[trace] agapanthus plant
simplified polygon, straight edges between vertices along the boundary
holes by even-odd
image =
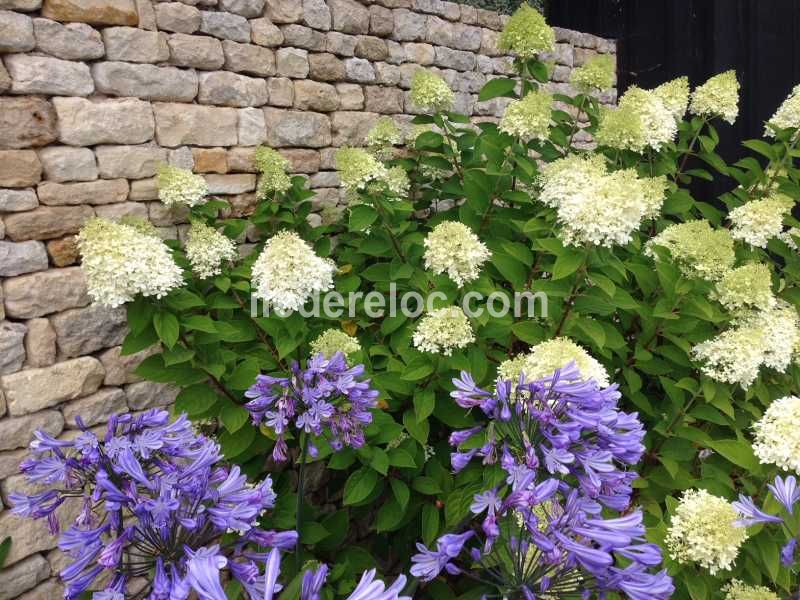
[[[518,381],[498,380],[494,394],[476,387],[470,375],[463,371],[452,395],[460,407],[479,407],[489,420],[486,426],[453,433],[450,444],[459,447],[482,434],[484,445],[452,455],[453,468],[460,471],[475,455],[483,458],[484,464],[498,462],[506,477],[503,484],[475,495],[470,511],[484,520],[461,533],[444,535],[437,540],[435,551],[419,543],[411,573],[428,582],[442,572],[474,578],[491,590],[485,597],[532,600],[536,598],[587,598],[610,591],[622,592],[635,599],[669,598],[675,588],[665,571],[654,571],[662,563],[659,547],[644,540],[645,530],[639,509],[614,516],[630,507],[631,482],[638,475],[624,469],[641,458],[643,430],[636,415],[619,412],[616,405],[619,395],[616,386],[601,388],[592,380],[583,380],[573,362],[546,379],[528,381],[522,373]]]
[[[255,384],[244,394],[251,399],[245,406],[250,413],[254,424],[265,424],[277,437],[273,452],[273,458],[280,463],[288,458],[286,439],[292,425],[301,433],[312,437],[307,440],[303,449],[313,456],[318,452],[313,438],[325,438],[335,451],[345,446],[359,448],[364,445],[364,428],[372,422],[371,410],[377,405],[378,392],[371,387],[369,380],[359,380],[366,370],[363,365],[348,367],[345,355],[338,351],[329,359],[322,352],[308,360],[305,370],[296,362],[292,364],[290,374],[284,378],[259,374]]]
[[[104,581],[94,599],[115,600],[130,597],[182,600],[194,593],[201,599],[222,600],[226,597],[221,584],[222,570],[238,581],[252,599],[265,597],[265,579],[258,564],[266,562],[265,548],[292,548],[298,536],[294,531],[275,532],[258,528],[258,516],[274,506],[276,498],[270,477],[255,485],[250,484],[237,466],[224,465],[217,443],[195,432],[184,414],[171,423],[167,411],[151,410],[137,416],[126,414],[113,416],[102,440],[86,428],[73,440],[58,440],[38,430],[30,447],[31,455],[20,467],[31,483],[49,486],[47,490],[33,495],[11,493],[12,511],[21,516],[48,519],[53,534],[58,533],[58,509],[67,502],[83,502],[78,516],[59,537],[59,548],[69,556],[69,563],[59,574],[65,585],[65,598],[73,599]],[[137,577],[146,577],[148,585],[131,597],[127,586]],[[236,537],[224,535],[236,531]]]

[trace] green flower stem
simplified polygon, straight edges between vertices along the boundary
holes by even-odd
[[[299,574],[301,566],[301,547],[300,534],[302,522],[302,508],[304,492],[304,485],[305,465],[308,448],[307,434],[303,430],[300,435],[300,443],[301,451],[299,461],[297,493],[296,506],[296,526],[297,538],[295,552],[295,560],[296,570]]]
[[[570,153],[569,152],[572,147],[574,137],[579,129],[579,125],[580,117],[584,111],[584,107],[586,99],[586,95],[582,93],[580,102],[578,106],[578,112],[574,120],[571,132],[569,136],[568,141],[564,150],[564,156]]]
[[[381,224],[389,236],[395,251],[400,259],[406,262],[407,260],[398,240],[392,231],[391,226],[389,223],[387,215],[379,201],[377,201],[372,203],[376,209],[381,219]]]
[[[558,337],[561,333],[564,326],[574,306],[574,301],[577,296],[579,290],[585,279],[587,272],[587,266],[589,255],[588,250],[585,250],[585,254],[584,259],[577,272],[573,286],[565,302],[565,306],[559,323],[552,337]]]
[[[240,403],[240,399],[235,396],[232,392],[228,390],[216,376],[208,370],[201,366],[195,365],[206,374],[213,384],[216,389],[231,400],[237,405]],[[180,339],[182,343],[187,349],[191,348],[190,342],[181,334]]]
[[[703,117],[701,125],[694,134],[689,144],[678,169],[673,178],[673,182],[676,182],[682,173],[690,156],[694,156],[694,147],[703,129],[708,122],[707,118]]]
[[[446,118],[441,119],[443,126],[443,131],[449,147],[453,153],[452,160],[453,165],[463,185],[464,181],[464,174],[462,166],[459,160],[459,157],[456,151],[457,145],[452,136],[454,129],[451,133],[451,127]]]
[[[256,324],[255,329],[257,335],[261,341],[270,351],[277,362],[283,369],[289,368],[281,358],[276,348],[263,330]],[[246,306],[243,300],[240,298],[235,289],[231,288],[231,290],[236,301],[245,313],[249,315],[249,311]]]

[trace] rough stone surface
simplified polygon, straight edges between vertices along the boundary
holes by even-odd
[[[52,182],[85,181],[97,180],[98,172],[94,154],[89,148],[79,148],[67,146],[49,146],[40,150],[38,154],[46,179]]]
[[[19,188],[28,187],[37,183],[41,178],[42,167],[36,152],[28,150],[10,150],[6,151],[0,150],[0,187],[6,187]]]
[[[163,67],[147,64],[132,64],[124,62],[102,62],[93,65],[92,72],[98,91],[108,95],[129,97],[134,96],[151,100],[190,102],[198,95],[198,77],[193,71],[170,67]]]
[[[30,17],[10,11],[0,10],[0,52],[27,52],[34,48],[36,43],[32,21]]]
[[[11,565],[28,556],[57,547],[58,537],[51,534],[46,519],[33,519],[20,517],[8,511],[4,511],[0,516],[0,540],[12,535],[14,540],[6,559],[6,565]],[[82,503],[74,499],[59,508],[59,517],[62,527],[67,527],[77,516],[80,511]],[[39,590],[35,590],[30,594],[36,594]],[[30,596],[28,593],[20,597]]]
[[[268,47],[273,47],[281,45],[284,39],[281,30],[268,18],[255,19],[250,21],[251,29],[251,38],[253,43]]]
[[[306,25],[315,29],[326,31],[331,28],[332,20],[331,12],[324,0],[303,0],[303,21]]]
[[[32,12],[40,9],[42,4],[42,0],[0,0],[0,9],[14,10],[24,12]]]
[[[147,381],[143,381],[125,386],[125,391],[128,401],[128,405],[131,410],[143,410],[156,407],[170,405],[174,402],[178,392],[178,389],[168,384],[163,384]]]
[[[129,185],[126,179],[116,179],[114,180],[102,180],[74,183],[64,183],[44,182],[38,186],[37,191],[40,203],[49,206],[59,206],[96,204],[109,204],[123,202],[128,198]]]
[[[308,110],[322,112],[330,112],[338,109],[340,104],[336,88],[332,85],[309,80],[302,80],[295,82],[294,103],[294,108],[301,110]]]
[[[263,111],[255,108],[244,108],[239,111],[238,115],[238,143],[242,146],[255,146],[266,142],[266,125]]]
[[[222,42],[225,69],[248,74],[265,77],[275,75],[276,71],[275,55],[271,50],[257,45],[240,43],[228,40]]]
[[[338,58],[333,54],[327,53],[309,54],[309,76],[316,81],[322,81],[335,82],[343,80],[346,75],[344,62]]]
[[[250,26],[248,21],[243,17],[233,14],[205,11],[201,11],[201,20],[200,31],[218,38],[231,40],[239,42],[249,42],[251,38]]]
[[[8,92],[11,88],[11,78],[1,60],[0,63],[0,93],[4,93]]]
[[[121,346],[116,346],[108,349],[99,354],[99,359],[103,365],[106,374],[104,381],[104,385],[109,386],[116,386],[141,381],[141,378],[133,373],[136,367],[146,358],[159,351],[159,346],[155,345],[148,349],[131,355],[121,356]]]
[[[10,374],[19,370],[22,366],[25,360],[25,354],[24,339],[26,331],[25,325],[6,321],[0,322],[0,375]],[[0,246],[0,253],[2,249]]]
[[[208,184],[210,194],[223,194],[227,195],[238,194],[254,191],[256,186],[256,179],[255,175],[247,174],[231,174],[229,175],[207,175],[206,180]]]
[[[141,179],[151,177],[155,175],[160,164],[167,163],[167,151],[153,144],[131,146],[98,146],[95,151],[100,176],[105,179],[123,178],[132,179]],[[122,200],[128,199],[127,188],[125,196]]]
[[[130,25],[134,26],[138,24],[138,16],[135,3],[131,0],[45,0],[42,12],[42,16],[58,21],[66,22],[70,21],[104,25]]]
[[[53,269],[6,279],[3,283],[3,293],[5,300],[5,308],[7,316],[20,319],[29,319],[77,307],[86,306],[89,302],[84,274],[78,266],[61,269]]]
[[[371,62],[365,59],[359,58],[349,58],[344,61],[345,64],[346,78],[350,81],[361,83],[370,83],[376,81],[376,74]]]
[[[158,29],[162,30],[187,34],[193,33],[200,29],[202,21],[202,17],[200,11],[196,8],[180,2],[169,2],[167,3],[160,3],[155,5],[155,12],[156,22]]]
[[[168,45],[170,52],[170,61],[177,66],[197,68],[203,70],[215,70],[221,68],[225,62],[221,41],[211,37],[199,36],[176,33],[169,36]]]
[[[266,7],[266,16],[274,23],[293,23],[297,22],[302,18],[303,12],[303,6],[301,1],[297,0],[268,0]]]
[[[284,77],[298,78],[301,79],[307,77],[309,72],[309,67],[308,54],[307,50],[294,48],[282,48],[276,51],[276,59],[277,75]]]
[[[156,123],[156,135],[160,146],[175,147],[183,145],[191,145],[212,147],[221,145],[232,146],[237,144],[237,113],[235,109],[192,105],[164,103],[157,103],[153,105]]]
[[[340,111],[331,114],[332,145],[337,146],[349,145],[354,146],[360,146],[364,144],[368,132],[372,128],[379,117],[377,113]]]
[[[354,0],[327,0],[332,14],[333,29],[342,33],[355,34],[365,34],[369,33],[370,14],[368,9]]]
[[[56,333],[59,352],[64,356],[69,357],[81,356],[107,347],[116,345],[121,343],[126,333],[125,310],[121,307],[112,309],[98,304],[93,304],[87,307],[68,310],[51,317],[51,323]]]
[[[31,367],[44,367],[52,365],[56,359],[56,334],[47,318],[35,318],[26,322],[27,330],[24,341],[26,360],[26,364]]]
[[[18,212],[30,210],[38,206],[38,200],[35,191],[31,189],[23,189],[19,190],[11,189],[0,189],[0,212]]]
[[[395,25],[393,12],[389,9],[385,7],[377,5],[372,5],[369,7],[370,15],[370,23],[369,30],[370,34],[385,37],[391,35],[394,29]]]
[[[201,104],[237,107],[262,106],[268,102],[268,90],[266,80],[254,78],[223,71],[219,72],[201,73],[199,77],[200,81],[198,100]]]
[[[402,9],[394,10],[394,18],[395,26],[392,38],[398,41],[419,41],[424,39],[426,34],[427,16]]]
[[[48,263],[46,251],[42,242],[36,241],[14,242],[0,240],[0,276],[5,277],[13,276],[47,269]]]
[[[194,163],[194,171],[197,173],[212,173],[223,174],[228,172],[227,153],[224,148],[194,148],[192,151]],[[258,112],[262,112],[257,109],[249,109]]]
[[[33,588],[50,576],[50,565],[42,556],[37,554],[17,563],[10,567],[0,571],[0,600],[10,600],[18,597],[23,593]]]
[[[364,94],[361,86],[354,84],[341,83],[336,85],[336,89],[340,100],[340,110],[361,110],[364,106]]]
[[[367,86],[364,88],[365,94],[365,110],[371,112],[391,114],[403,112],[403,104],[404,96],[402,90],[388,87],[372,86]]]
[[[169,59],[169,48],[167,44],[167,34],[128,27],[111,27],[103,30],[102,35],[105,46],[106,59],[112,61],[122,61],[140,63],[156,63],[165,61]]]
[[[67,427],[76,427],[76,418],[80,417],[85,425],[90,427],[99,424],[107,422],[114,413],[122,413],[127,411],[127,400],[125,392],[118,388],[106,388],[79,400],[67,403],[64,407],[63,413]]]
[[[62,238],[48,241],[46,246],[48,254],[53,265],[57,267],[62,267],[74,264],[78,261],[79,253],[77,245],[77,240],[76,236],[66,236]]]
[[[93,101],[80,98],[57,98],[53,100],[58,117],[59,138],[62,143],[78,146],[87,146],[99,144],[138,144],[151,140],[154,133],[153,111],[149,103],[134,98],[112,99]]]
[[[0,147],[21,148],[43,146],[52,142],[57,138],[56,119],[55,111],[51,103],[41,98],[35,97],[0,97]]]
[[[243,17],[250,18],[258,17],[262,15],[267,0],[219,0],[219,9],[236,14]]]
[[[379,38],[372,36],[359,36],[356,44],[355,53],[356,57],[367,59],[374,62],[388,59],[389,55],[388,47],[385,41]]]
[[[0,450],[10,450],[27,447],[30,442],[32,432],[39,429],[43,430],[51,435],[56,436],[63,430],[64,420],[60,412],[53,410],[49,410],[26,416],[0,420]]]
[[[22,416],[55,406],[63,402],[91,394],[101,386],[105,374],[102,365],[96,358],[85,356],[58,363],[49,367],[37,369],[29,369],[0,377],[0,383],[5,393],[9,414],[13,416]]]
[[[12,79],[12,92],[23,94],[43,94],[63,96],[88,96],[94,91],[94,83],[88,66],[82,63],[41,56],[32,56],[21,54],[16,54],[5,57],[5,65]]]
[[[293,104],[294,87],[292,81],[287,78],[277,77],[268,79],[268,88],[270,101],[270,105],[284,107],[291,107]]]
[[[317,113],[274,109],[264,108],[267,132],[267,144],[273,147],[307,147],[318,148],[330,145],[331,139],[330,122],[327,116]]]

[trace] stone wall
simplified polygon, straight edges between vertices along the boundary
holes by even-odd
[[[77,414],[89,425],[101,427],[111,413],[170,404],[176,393],[165,386],[139,380],[129,372],[142,357],[120,357],[120,346],[126,331],[124,309],[111,310],[91,305],[77,259],[74,236],[87,217],[137,215],[150,218],[166,238],[182,236],[186,214],[168,212],[158,201],[154,176],[158,165],[167,162],[205,174],[212,193],[226,197],[240,214],[253,208],[256,179],[251,156],[258,143],[280,148],[295,172],[306,174],[320,206],[341,200],[333,160],[334,147],[358,144],[382,113],[410,120],[409,81],[420,64],[438,70],[457,91],[457,109],[481,119],[495,119],[503,113],[503,100],[477,104],[477,92],[491,75],[510,73],[510,59],[497,51],[496,40],[504,18],[494,13],[439,0],[184,0],[175,3],[146,0],[0,0],[0,347],[0,495],[6,507],[9,491],[27,488],[16,471],[34,429],[40,428],[54,435],[74,436]],[[21,521],[5,510],[0,513],[0,540],[10,535],[14,540],[5,570],[0,571],[0,598],[55,598],[61,595],[56,576],[63,563],[44,524]],[[613,42],[559,29],[552,89],[570,94],[569,71],[595,53],[615,53]],[[601,100],[614,102],[614,90]]]

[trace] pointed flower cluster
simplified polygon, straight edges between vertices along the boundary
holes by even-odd
[[[725,308],[732,312],[736,312],[745,309],[758,309],[765,310],[773,308],[777,301],[772,291],[771,271],[767,265],[758,263],[751,263],[733,269],[724,275],[721,280],[717,282],[714,296]]]
[[[613,55],[607,54],[602,54],[593,57],[588,60],[581,66],[573,69],[570,79],[570,83],[577,89],[584,93],[587,93],[593,90],[602,91],[611,88],[614,84],[615,78],[616,64]]]
[[[523,59],[530,59],[544,52],[552,51],[555,47],[555,34],[552,28],[547,24],[543,15],[527,3],[523,3],[508,20],[498,39],[498,48],[514,54]]]
[[[375,125],[371,128],[366,137],[366,143],[368,148],[374,155],[380,159],[388,159],[391,155],[393,147],[403,143],[404,137],[402,132],[394,119],[387,116],[383,116],[376,121]]]
[[[333,278],[336,268],[332,261],[317,256],[311,247],[294,232],[283,230],[268,240],[252,267],[252,280],[256,297],[285,311],[298,311],[313,294],[326,291],[333,287]]]
[[[617,108],[604,110],[596,136],[598,143],[608,147],[641,153],[648,148],[658,151],[666,144],[673,141],[677,133],[677,124],[673,107],[667,106],[659,93],[632,86],[620,97]]]
[[[459,306],[452,306],[431,311],[421,319],[413,335],[413,345],[421,351],[449,356],[454,349],[463,348],[474,342],[475,338],[470,321]]]
[[[128,585],[134,577],[147,577],[148,587],[139,597],[186,600],[193,594],[208,600],[225,600],[220,574],[222,570],[238,581],[252,599],[263,598],[266,585],[258,567],[266,557],[258,547],[292,548],[298,538],[294,531],[280,532],[262,530],[255,524],[261,514],[274,506],[276,498],[270,477],[255,486],[248,483],[238,466],[223,465],[218,444],[195,432],[184,414],[171,423],[167,411],[151,410],[139,415],[113,415],[104,438],[99,438],[86,428],[74,440],[58,440],[39,430],[30,448],[32,454],[20,467],[31,483],[47,486],[47,490],[30,496],[12,492],[13,513],[26,517],[47,519],[54,534],[58,533],[59,508],[77,502],[82,508],[74,522],[60,535],[59,546],[69,562],[60,572],[67,600],[74,600],[101,580],[109,582],[93,597],[117,600],[128,597]],[[236,531],[239,537],[231,541],[223,540],[224,533]]]
[[[194,174],[190,171],[169,165],[163,165],[158,169],[157,180],[159,198],[167,207],[184,206],[192,207],[203,204],[207,201],[208,187],[206,181],[202,176]]]
[[[257,192],[258,197],[263,200],[271,194],[284,192],[291,187],[291,181],[287,173],[289,166],[289,161],[279,153],[273,149],[264,146],[260,146],[255,150],[254,161],[255,165],[261,176],[258,183]]]
[[[775,133],[774,129],[795,129],[800,128],[800,84],[793,88],[791,92],[767,123],[765,130],[765,136],[774,137]]]
[[[323,354],[327,359],[331,359],[337,353],[341,353],[347,356],[355,353],[361,351],[361,346],[357,339],[338,329],[331,328],[326,330],[319,336],[311,342],[311,350],[313,355]]]
[[[682,120],[686,112],[688,106],[690,93],[688,78],[684,76],[664,83],[653,89],[653,93],[660,98],[664,105],[673,115],[677,121]]]
[[[335,156],[336,165],[342,186],[349,192],[353,193],[364,190],[369,183],[385,179],[387,175],[387,168],[371,154],[365,150],[360,148],[343,147],[336,151]]]
[[[782,469],[800,473],[800,399],[796,396],[787,396],[773,401],[759,420],[753,425],[754,437],[753,450],[761,463],[772,464],[776,465]]]
[[[170,249],[166,246],[150,223],[145,221],[125,220],[117,223],[101,218],[95,218],[88,221],[80,231],[77,241],[82,260],[82,268],[87,278],[88,292],[93,301],[112,308],[132,301],[137,295],[160,298],[183,284],[183,273],[172,257]]]
[[[668,249],[675,263],[686,277],[706,279],[713,281],[719,280],[732,268],[735,261],[734,242],[729,232],[724,229],[713,229],[707,220],[697,220],[671,225],[646,243],[644,254],[653,258],[658,257],[652,248],[658,246]]]
[[[729,213],[729,218],[732,224],[731,235],[736,239],[742,240],[755,247],[766,248],[770,239],[780,237],[783,232],[783,224],[784,218],[790,215],[795,203],[792,199],[785,195],[776,192],[762,199],[750,201],[743,205],[732,209]]]
[[[245,406],[256,425],[263,424],[275,434],[276,440],[272,455],[276,461],[282,462],[288,459],[286,436],[294,428],[294,433],[304,432],[313,437],[307,442],[312,457],[318,452],[314,439],[325,438],[335,451],[345,447],[361,448],[365,443],[364,430],[373,420],[371,410],[377,406],[378,392],[370,386],[370,380],[360,380],[365,371],[363,364],[348,368],[344,353],[338,352],[329,359],[320,353],[308,360],[305,370],[295,361],[288,376],[279,377],[259,374],[255,383],[244,395],[251,399]]]
[[[222,265],[234,261],[238,255],[235,243],[229,238],[215,229],[198,221],[194,221],[189,229],[185,246],[186,255],[192,266],[193,273],[202,279],[213,277],[222,273]]]
[[[490,257],[490,252],[470,228],[460,222],[450,221],[444,221],[435,227],[428,235],[424,241],[425,251],[424,255],[425,267],[437,274],[445,273],[460,287],[478,278],[482,266]]]
[[[544,140],[548,139],[550,131],[551,115],[553,99],[551,93],[542,90],[529,92],[523,99],[513,101],[507,106],[499,125],[500,130],[510,135],[519,137],[526,141],[533,139]]]
[[[643,455],[643,428],[635,415],[623,413],[617,407],[619,396],[616,385],[601,389],[592,381],[583,381],[574,364],[543,379],[498,380],[495,393],[478,388],[469,374],[463,372],[452,395],[459,407],[480,409],[489,423],[452,434],[449,442],[458,450],[451,455],[454,470],[459,471],[478,456],[484,464],[499,464],[507,476],[503,484],[475,495],[470,510],[480,521],[462,533],[444,535],[437,540],[435,550],[418,543],[419,553],[412,557],[412,573],[427,582],[442,573],[476,578],[496,588],[497,595],[512,598],[588,597],[616,590],[635,600],[668,599],[675,589],[665,571],[657,571],[662,559],[658,546],[645,541],[641,510],[628,511],[635,473],[626,469]]]
[[[412,104],[419,109],[426,110],[433,112],[445,112],[452,109],[454,101],[454,93],[444,79],[429,70],[423,69],[418,69],[412,77],[410,95]]]
[[[695,89],[691,97],[689,109],[690,113],[699,116],[709,118],[719,117],[731,124],[735,123],[739,110],[739,92],[740,86],[734,70],[729,70],[712,77],[703,84]]]
[[[609,386],[608,374],[603,366],[583,348],[566,337],[559,337],[539,343],[532,347],[528,353],[519,355],[500,364],[498,368],[498,374],[501,379],[516,382],[522,375],[527,380],[538,380],[546,377],[557,370],[561,369],[574,362],[582,380],[593,380],[601,389]]]
[[[546,205],[557,209],[557,219],[563,227],[560,233],[566,243],[572,245],[586,244],[607,246],[624,245],[631,241],[634,232],[638,230],[644,220],[655,217],[659,213],[663,203],[666,181],[664,177],[648,178],[639,178],[634,169],[608,172],[603,155],[585,156],[574,154],[543,166],[540,200]]]
[[[780,600],[780,597],[769,589],[763,586],[755,586],[747,585],[739,580],[734,579],[722,587],[721,591],[725,594],[723,600]]]

